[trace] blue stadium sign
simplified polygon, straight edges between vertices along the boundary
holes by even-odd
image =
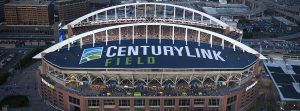
[[[159,40],[148,40],[147,45],[144,39],[136,39],[133,45],[132,40],[123,40],[120,45],[118,41],[109,41],[107,45],[104,42],[96,43],[94,48],[91,44],[85,45],[81,48],[78,46],[71,47],[71,50],[62,49],[58,52],[53,52],[46,54],[45,58],[49,62],[61,68],[84,68],[95,69],[118,68],[188,68],[211,69],[242,69],[247,67],[251,65],[256,61],[257,57],[255,55],[239,50],[234,51],[232,48],[226,47],[224,49],[220,46],[216,45],[210,46],[210,44],[205,43],[201,43],[199,47],[198,42],[188,42],[186,46],[185,41],[176,40],[174,44],[173,44],[172,40],[162,40],[160,45]]]

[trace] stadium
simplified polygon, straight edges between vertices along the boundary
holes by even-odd
[[[95,11],[79,18],[62,27],[63,33],[67,35],[64,40],[50,47],[34,57],[36,59],[41,59],[41,65],[37,73],[37,83],[40,95],[44,101],[58,110],[71,111],[190,111],[237,111],[247,109],[256,98],[258,94],[260,71],[259,61],[266,58],[256,51],[240,42],[242,38],[242,32],[211,16],[199,11],[189,8],[177,5],[161,3],[129,3],[110,7]]]

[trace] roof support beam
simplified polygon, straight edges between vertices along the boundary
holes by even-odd
[[[224,48],[224,39],[222,39],[222,43],[221,44],[223,50]]]
[[[194,21],[194,18],[195,12],[192,12],[192,21]]]
[[[174,45],[174,37],[175,39],[174,35],[175,37],[174,31],[175,33],[175,29],[173,25],[172,30],[172,40]]]
[[[211,33],[210,36],[210,43],[212,49],[212,39],[213,35]]]
[[[107,47],[108,39],[108,30],[105,30],[105,34],[106,40],[105,41]]]
[[[92,38],[93,42],[93,47],[95,47],[95,33],[94,33]]]
[[[183,11],[183,19],[185,19],[185,8]]]
[[[84,21],[91,17],[96,16],[97,19],[97,15],[101,13],[105,13],[105,18],[107,18],[106,20],[108,19],[107,16],[107,11],[112,10],[117,10],[117,8],[121,8],[125,7],[125,18],[127,18],[127,7],[130,6],[143,5],[149,6],[150,5],[154,5],[154,17],[156,17],[157,10],[156,9],[157,6],[161,6],[164,7],[163,10],[164,14],[164,18],[166,18],[166,7],[168,6],[178,8],[185,10],[184,12],[185,14],[185,11],[189,11],[195,13],[199,15],[201,15],[201,22],[203,22],[203,17],[207,18],[211,20],[211,22],[213,22],[219,25],[224,29],[229,26],[229,25],[207,14],[194,9],[178,5],[163,3],[131,3],[127,4],[118,5],[110,7],[109,7],[95,11],[91,13],[85,15],[71,22],[63,27],[63,29],[67,29],[67,26],[70,25],[73,27],[74,27],[74,25]],[[136,14],[136,10],[135,8],[135,12]],[[116,12],[115,15],[117,15]]]
[[[132,26],[132,44],[134,44],[135,34],[134,30],[134,26]]]
[[[148,42],[148,25],[146,25],[146,33],[145,31],[146,39],[146,45]]]
[[[121,44],[121,38],[122,40],[121,35],[121,28],[118,28],[119,40],[119,44]]]
[[[145,3],[145,7],[144,11],[145,9],[144,13],[144,17],[147,17],[147,13],[146,15],[147,9],[147,5]]]
[[[134,11],[135,15],[134,14],[135,18],[137,18],[136,14],[137,10],[137,8],[136,10],[137,5],[134,5],[135,9]]]
[[[154,12],[154,17],[156,17],[156,13],[157,13],[156,9],[156,5],[155,3]]]
[[[200,46],[201,33],[202,32],[198,31],[198,37],[197,42],[198,40],[198,46]]]
[[[166,18],[166,5],[164,5],[164,13],[163,11],[164,16],[162,17]]]
[[[161,38],[162,34],[161,36],[162,31],[161,33],[161,27],[163,26],[159,25],[159,42],[161,45]]]
[[[125,5],[125,18],[127,18],[127,10]]]
[[[115,19],[119,18],[117,16],[117,8],[115,8]]]
[[[176,17],[176,7],[174,7],[173,11],[174,9],[173,18],[174,20]]]
[[[187,40],[188,42],[187,37],[187,33],[188,29],[186,27],[185,30],[185,41],[187,46]]]

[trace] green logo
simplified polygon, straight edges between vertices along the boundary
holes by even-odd
[[[103,47],[94,47],[96,48],[92,48],[84,49],[79,63],[80,64],[90,61],[98,59],[100,59],[103,51]]]

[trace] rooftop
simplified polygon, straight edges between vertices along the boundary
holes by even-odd
[[[240,4],[221,4],[219,5],[206,7],[202,7],[202,10],[208,14],[213,15],[224,15],[245,14],[249,13],[248,7],[244,5]]]
[[[279,21],[284,23],[286,25],[293,26],[297,27],[295,26],[299,26],[297,24],[291,21],[286,19],[287,18],[281,17],[274,17],[275,19]]]
[[[18,1],[16,0],[12,0],[8,3],[4,5],[8,5],[21,6],[32,6],[43,5],[47,6],[48,5],[52,3],[49,1],[41,1],[27,0],[22,0]]]
[[[266,71],[270,76],[279,94],[281,100],[284,101],[299,101],[300,99],[300,62],[295,60],[285,60],[287,61],[281,60],[279,60],[275,59],[277,60],[265,60],[264,63],[266,70]]]
[[[132,40],[122,40],[120,45],[118,41],[109,41],[106,46],[105,42],[96,43],[94,48],[91,44],[83,45],[81,49],[80,46],[72,46],[69,51],[68,48],[63,48],[58,51],[47,53],[44,58],[49,63],[59,68],[66,69],[98,69],[106,69],[110,68],[114,69],[125,68],[145,68],[149,69],[174,68],[189,68],[211,70],[242,70],[252,65],[256,61],[257,57],[254,55],[245,51],[239,50],[234,51],[234,49],[227,47],[222,48],[222,46],[214,45],[203,43],[199,46],[197,42],[188,42],[186,46],[186,42],[181,40],[175,40],[173,45],[172,40],[163,39],[162,41],[163,45],[158,43],[160,42],[156,39],[149,39],[147,44],[145,43],[145,39],[135,39],[133,45]]]

